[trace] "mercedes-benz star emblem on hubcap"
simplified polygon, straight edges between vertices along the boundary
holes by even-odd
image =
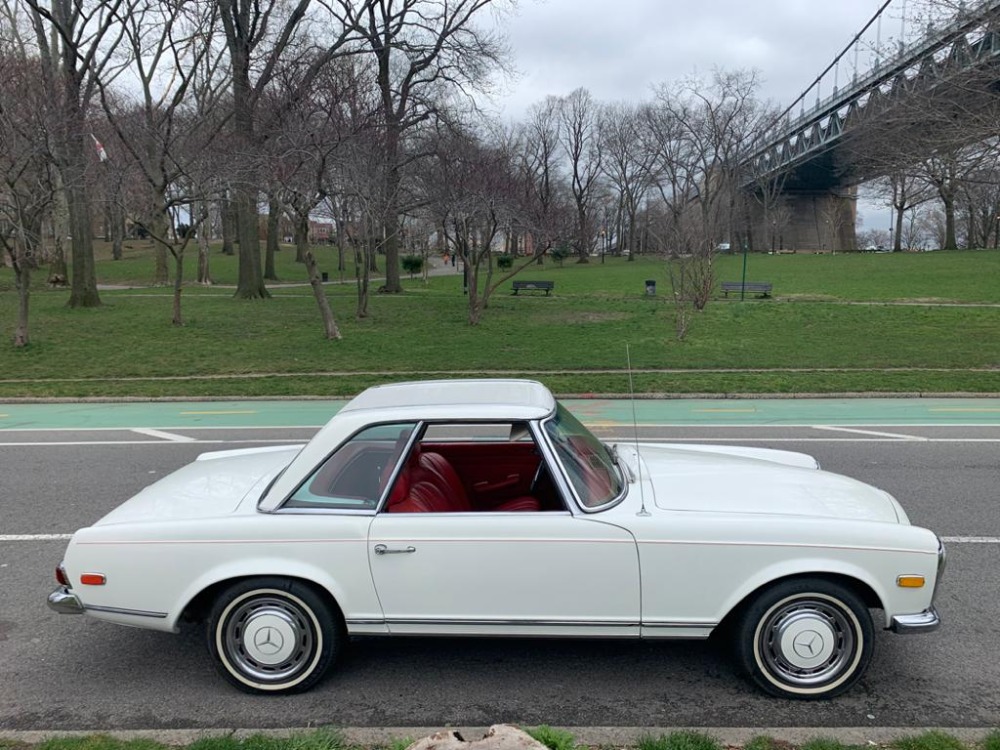
[[[793,648],[798,655],[804,658],[808,658],[816,656],[823,644],[821,636],[814,631],[806,631],[797,635],[793,642]]]
[[[280,651],[283,646],[283,638],[280,632],[273,627],[267,626],[257,631],[254,636],[254,645],[259,652],[266,655],[273,655]]]

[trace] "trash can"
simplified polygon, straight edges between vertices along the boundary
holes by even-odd
[[[646,295],[651,296],[656,295],[656,281],[647,279],[645,282],[645,289]]]
[[[323,282],[327,282],[329,281],[329,277],[328,272],[321,272],[321,281]]]

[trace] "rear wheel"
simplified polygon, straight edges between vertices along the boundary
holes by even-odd
[[[799,579],[781,583],[765,591],[744,612],[737,630],[737,656],[743,667],[757,684],[772,695],[803,699],[829,698],[845,692],[861,677],[871,660],[874,646],[874,628],[870,613],[863,601],[847,587],[821,579]]]
[[[335,660],[341,639],[338,617],[331,605],[311,588],[301,583],[279,578],[258,578],[237,583],[224,590],[216,600],[208,617],[207,638],[209,651],[220,674],[236,687],[247,692],[272,694],[302,692],[309,689],[321,679]]]

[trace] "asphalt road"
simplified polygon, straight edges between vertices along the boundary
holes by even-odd
[[[984,727],[1000,725],[1000,583],[1000,480],[1000,426],[855,426],[849,427],[720,426],[640,427],[641,439],[726,442],[804,451],[817,456],[824,467],[883,487],[899,498],[914,521],[950,538],[947,576],[938,603],[945,625],[938,633],[919,636],[878,635],[874,663],[863,681],[850,694],[826,703],[805,703],[765,698],[739,676],[721,644],[600,641],[405,639],[356,639],[328,680],[306,695],[276,698],[245,696],[226,685],[208,662],[201,631],[193,627],[176,636],[127,629],[79,617],[57,616],[44,605],[66,541],[44,539],[41,535],[67,533],[94,520],[142,487],[206,450],[309,438],[313,428],[180,429],[166,434],[129,430],[0,432],[0,729],[19,730],[310,726],[480,726],[503,721],[564,726],[845,727]],[[608,436],[623,434],[621,425],[600,424],[594,429]]]

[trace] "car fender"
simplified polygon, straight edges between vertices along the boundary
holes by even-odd
[[[830,557],[812,556],[778,561],[754,572],[751,576],[743,580],[722,605],[719,621],[730,614],[757,592],[766,588],[780,580],[791,578],[830,575],[841,576],[855,580],[865,585],[872,590],[887,614],[886,619],[888,625],[890,605],[888,592],[875,576],[859,565],[843,560]]]
[[[258,577],[278,577],[299,579],[318,586],[333,598],[344,616],[348,618],[352,602],[348,590],[337,578],[321,567],[303,560],[277,556],[267,556],[248,559],[228,560],[207,570],[187,586],[168,615],[168,621],[175,631],[181,617],[192,602],[201,594],[212,587],[228,581]],[[378,612],[377,617],[382,618],[382,613]]]

